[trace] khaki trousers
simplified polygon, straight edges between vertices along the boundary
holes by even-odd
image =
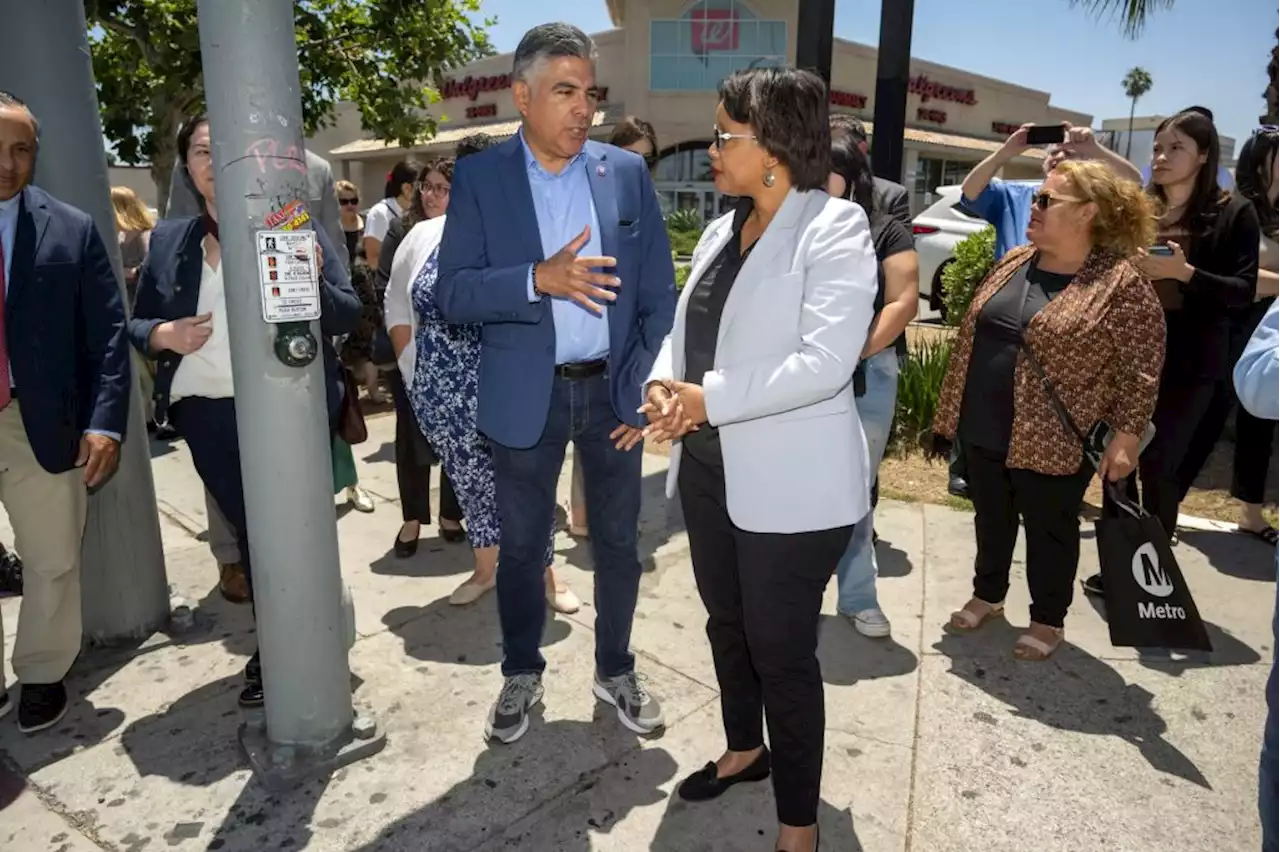
[[[32,452],[20,414],[18,400],[0,410],[0,501],[8,514],[15,534],[14,544],[24,563],[24,590],[12,663],[20,682],[32,684],[51,684],[63,679],[80,651],[82,636],[80,580],[82,540],[86,522],[87,500],[83,469],[75,468],[62,474],[51,474],[42,468]],[[3,652],[3,628],[0,624],[0,656]]]
[[[241,560],[238,536],[206,487],[205,496],[207,519],[208,541],[212,555],[220,565],[238,564]]]

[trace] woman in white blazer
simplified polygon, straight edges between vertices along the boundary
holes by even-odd
[[[772,777],[780,829],[775,849],[802,852],[817,848],[817,814],[823,750],[824,712],[823,684],[816,655],[818,621],[823,594],[858,520],[870,510],[867,450],[854,402],[852,379],[874,312],[878,270],[868,220],[861,207],[824,192],[832,166],[826,87],[817,75],[792,69],[760,68],[736,73],[722,82],[710,157],[718,191],[742,198],[735,211],[711,223],[698,243],[673,326],[649,378],[646,403],[651,438],[680,440],[672,451],[666,492],[680,492],[697,586],[709,614],[707,629],[719,683],[728,751],[680,784],[679,794],[690,802],[714,798],[736,783]],[[773,754],[764,747],[762,715],[767,718]]]

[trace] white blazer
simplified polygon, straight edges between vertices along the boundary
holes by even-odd
[[[722,312],[713,370],[700,377],[684,377],[686,315],[689,298],[707,268],[732,236],[732,212],[709,224],[695,249],[690,277],[680,297],[672,331],[664,341],[648,381],[675,379],[701,381],[709,423],[719,428],[724,462],[728,514],[735,526],[750,532],[793,533],[829,529],[854,524],[869,511],[870,476],[866,442],[854,403],[852,380],[873,317],[877,282],[877,264],[868,220],[861,207],[821,191],[791,191],[741,268]],[[667,482],[667,497],[675,494],[681,450],[678,442],[671,454]]]
[[[388,330],[397,326],[408,326],[411,332],[410,342],[398,358],[398,366],[405,388],[413,388],[416,360],[416,332],[418,324],[417,312],[413,304],[412,286],[423,266],[441,241],[446,217],[442,215],[416,224],[404,237],[396,250],[389,279],[384,296],[384,322]]]

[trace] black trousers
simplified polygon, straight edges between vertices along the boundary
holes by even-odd
[[[974,505],[977,554],[975,561],[974,597],[992,604],[1004,602],[1010,583],[1010,569],[1021,515],[1026,537],[1026,570],[1031,599],[1030,616],[1033,622],[1061,628],[1072,600],[1080,548],[1078,511],[1080,504],[1094,471],[1086,461],[1075,475],[1055,476],[1005,467],[1005,455],[968,444],[962,449],[967,463],[970,496]]]
[[[398,370],[390,370],[387,375],[393,396],[396,415],[395,454],[397,481],[404,522],[416,521],[423,524],[431,524],[430,485],[431,467],[435,459],[429,444],[421,432]],[[457,522],[463,521],[463,513],[450,481],[441,465],[440,472],[440,518]]]
[[[823,755],[825,715],[823,682],[816,654],[818,621],[824,590],[851,538],[853,526],[794,534],[751,533],[734,527],[726,508],[724,472],[683,454],[678,481],[697,587],[708,613],[707,632],[720,689],[723,721],[729,750],[748,751],[764,745],[762,714],[766,717],[772,753],[772,780],[779,822],[787,825],[806,826],[816,823]]]
[[[1235,411],[1235,435],[1231,495],[1242,502],[1259,504],[1264,501],[1270,467],[1271,451],[1277,428],[1276,422],[1255,417],[1239,405],[1232,378],[1229,374],[1216,384],[1209,407],[1195,431],[1179,471],[1180,496],[1184,498],[1213,451],[1234,408]],[[1266,299],[1234,312],[1232,320],[1229,363],[1234,364],[1239,358],[1247,342],[1274,299]]]
[[[1165,531],[1171,536],[1174,532],[1181,499],[1185,492],[1183,487],[1184,469],[1191,454],[1198,429],[1208,413],[1215,397],[1217,383],[1212,380],[1176,375],[1176,370],[1166,370],[1162,377],[1152,421],[1156,430],[1152,441],[1140,457],[1136,474],[1132,474],[1124,487],[1132,500],[1138,497],[1137,481],[1141,481],[1141,504],[1148,513],[1158,518]],[[1105,499],[1108,509],[1111,501]]]
[[[252,572],[236,418],[235,402],[233,398],[186,397],[173,404],[169,410],[169,419],[186,442],[197,472],[235,533],[246,579],[252,595]]]

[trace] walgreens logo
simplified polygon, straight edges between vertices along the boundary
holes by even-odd
[[[501,91],[510,88],[512,84],[512,74],[506,74],[488,76],[475,76],[469,75],[462,79],[452,78],[446,78],[441,90],[441,97],[446,100],[457,98],[466,98],[474,102],[481,93]]]
[[[922,74],[909,78],[908,92],[921,96],[921,103],[926,103],[932,99],[967,105],[976,105],[978,100],[974,89],[963,89],[944,85],[929,79],[926,75]]]
[[[700,53],[737,50],[739,43],[738,22],[730,9],[696,9],[691,12],[691,40],[693,53]]]

